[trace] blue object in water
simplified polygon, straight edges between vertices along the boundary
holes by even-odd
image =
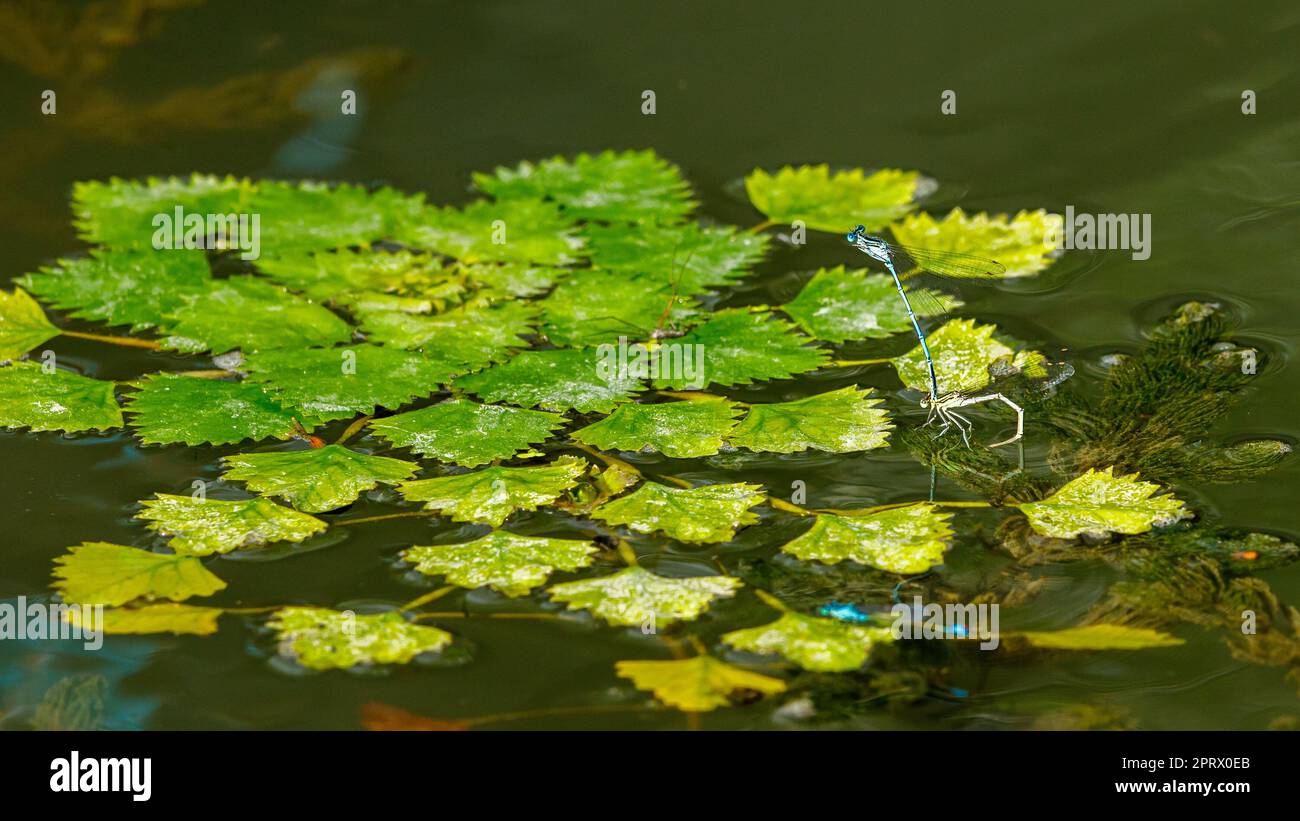
[[[836,619],[845,622],[857,624],[865,624],[871,621],[872,616],[851,603],[842,603],[834,600],[828,604],[821,606],[817,613],[821,616]]]

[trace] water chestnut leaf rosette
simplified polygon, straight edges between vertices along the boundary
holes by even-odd
[[[208,636],[266,620],[280,659],[320,672],[402,664],[448,650],[454,637],[431,622],[452,617],[537,619],[544,631],[584,610],[591,630],[635,632],[651,659],[618,661],[613,672],[672,708],[697,713],[731,707],[759,721],[792,719],[754,700],[786,692],[784,680],[737,666],[748,660],[793,673],[799,697],[826,718],[843,704],[872,705],[899,680],[934,681],[933,661],[891,651],[892,634],[863,608],[880,601],[881,573],[903,575],[932,601],[962,587],[943,568],[948,552],[985,549],[954,537],[954,521],[986,534],[1000,557],[992,583],[966,592],[976,601],[1018,603],[1036,594],[1023,568],[1077,558],[1109,562],[1119,579],[1078,627],[1007,633],[1010,664],[1050,652],[1174,648],[1178,620],[1238,628],[1223,612],[1265,607],[1269,641],[1228,641],[1235,657],[1284,667],[1300,656],[1275,597],[1256,572],[1300,557],[1290,541],[1176,523],[1192,513],[1162,487],[1203,473],[1221,481],[1255,474],[1287,452],[1280,441],[1217,446],[1206,435],[1228,397],[1244,394],[1238,347],[1226,348],[1223,315],[1207,303],[1188,304],[1107,380],[1100,400],[1003,376],[1045,377],[1044,358],[974,318],[948,319],[968,283],[912,289],[943,391],[1007,391],[1034,421],[1029,435],[1054,457],[1025,469],[976,444],[935,441],[912,392],[858,386],[891,384],[890,364],[906,389],[929,391],[923,352],[895,335],[913,332],[891,276],[866,269],[843,235],[858,222],[908,245],[997,259],[1010,277],[1032,276],[1053,264],[1061,218],[1048,212],[913,214],[933,183],[914,171],[803,166],[752,172],[744,187],[765,221],[748,229],[692,218],[696,199],[678,167],[648,150],[557,157],[476,174],[471,201],[447,206],[387,188],[305,181],[263,181],[209,175],[77,183],[72,194],[75,225],[85,243],[0,290],[0,424],[36,447],[80,444],[123,451],[104,466],[157,473],[162,486],[103,504],[135,513],[135,545],[88,540],[54,559],[52,590],[69,604],[105,604],[103,630],[114,635]],[[884,489],[862,470],[868,458],[885,468],[910,457],[983,497],[977,501],[906,501],[842,511],[821,506],[848,486]],[[384,599],[375,574],[425,589],[387,612],[354,613],[336,600],[314,602],[299,582],[327,582],[315,548],[367,531],[385,548],[354,553],[355,601]],[[286,554],[297,569],[280,594],[225,607],[195,602],[228,586],[210,567],[240,560],[240,579]],[[833,232],[807,240],[825,266],[809,273],[774,270],[805,250],[772,248],[771,227]],[[162,492],[219,475],[255,497],[220,500]],[[260,218],[260,254],[238,237],[209,236],[209,220]],[[778,614],[757,625],[736,595],[745,585]],[[95,362],[95,345],[132,346],[134,357]],[[184,220],[159,250],[155,216]],[[1117,538],[1115,551],[1068,540]],[[111,335],[79,330],[81,321],[117,329]],[[545,640],[583,641],[571,630]],[[785,305],[757,304],[776,291]]]

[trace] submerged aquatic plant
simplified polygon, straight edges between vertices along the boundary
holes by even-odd
[[[1103,561],[1123,576],[1083,625],[1008,634],[1007,664],[1031,653],[1174,647],[1181,640],[1164,632],[1182,621],[1220,628],[1246,603],[1260,611],[1263,640],[1230,640],[1241,657],[1300,670],[1297,611],[1278,602],[1252,571],[1296,558],[1295,546],[1264,534],[1219,535],[1177,494],[1176,481],[1245,479],[1274,465],[1289,449],[1278,441],[1212,446],[1204,438],[1243,384],[1223,316],[1213,305],[1189,304],[1153,332],[1147,347],[1113,366],[1098,400],[1055,386],[1043,355],[974,318],[949,319],[928,337],[945,390],[997,389],[1028,410],[1033,437],[1052,437],[1051,471],[1029,472],[1002,455],[921,429],[891,392],[842,384],[767,403],[742,400],[744,386],[842,367],[891,366],[902,388],[929,389],[921,350],[857,361],[839,359],[834,346],[871,339],[896,349],[911,327],[886,277],[841,267],[818,272],[783,306],[727,306],[727,290],[748,276],[770,250],[765,228],[788,221],[837,234],[857,220],[904,240],[1006,260],[1009,276],[1032,276],[1054,263],[1043,231],[1055,218],[1041,211],[1009,215],[917,214],[929,185],[916,171],[831,172],[824,166],[753,173],[746,190],[767,221],[750,231],[689,221],[696,199],[679,169],[650,152],[611,152],[527,163],[474,177],[487,198],[444,208],[393,190],[214,177],[79,183],[73,194],[75,224],[92,249],[22,278],[0,301],[0,401],[0,425],[83,435],[128,426],[143,444],[188,448],[248,494],[220,500],[163,493],[139,502],[140,547],[87,541],[55,559],[55,589],[68,603],[107,604],[106,632],[202,634],[260,626],[282,659],[317,670],[393,665],[456,651],[455,612],[427,608],[459,590],[490,588],[513,608],[474,617],[587,618],[654,636],[671,659],[621,660],[610,673],[688,713],[779,698],[778,716],[843,717],[883,702],[904,709],[933,692],[952,704],[970,695],[945,683],[947,650],[896,639],[887,628],[889,607],[903,595],[1017,605],[1043,593],[1031,570],[1046,562]],[[395,563],[411,578],[446,582],[400,607],[357,615],[335,603],[194,604],[227,588],[215,558],[308,548],[338,530],[425,515],[480,528],[452,543],[407,544]],[[749,481],[700,484],[674,460],[820,452],[826,459],[869,458],[882,450],[904,451],[982,496],[982,501],[917,500],[852,509],[807,509]],[[24,357],[60,335],[189,355],[200,366],[115,384]],[[152,214],[260,212],[260,258],[249,262],[199,229],[186,249],[156,250],[150,244]],[[603,346],[630,343],[647,355],[698,345],[705,384],[677,371],[602,370]],[[1003,567],[976,585],[943,572],[956,535],[978,530]],[[132,335],[79,331],[49,320],[33,296],[73,318],[126,330]],[[945,311],[962,307],[957,294],[932,293]],[[659,561],[670,544],[694,566]],[[349,508],[362,500],[387,512],[356,516]],[[736,559],[736,543],[763,547]]]

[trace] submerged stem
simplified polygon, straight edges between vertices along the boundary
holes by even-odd
[[[356,420],[347,427],[336,441],[335,444],[342,445],[354,436],[372,420],[371,416],[365,415]]]
[[[421,517],[435,516],[438,515],[437,511],[410,511],[397,513],[347,519],[334,522],[337,525],[349,525],[374,522],[400,518]]]
[[[157,350],[162,347],[158,341],[139,339],[128,337],[122,337],[67,330],[60,330],[61,335],[122,346],[142,348],[152,350]]]
[[[441,588],[436,589],[412,600],[399,608],[399,612],[403,612],[414,609],[428,603],[443,597],[458,589],[453,585],[448,585]]]

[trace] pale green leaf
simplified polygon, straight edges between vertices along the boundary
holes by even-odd
[[[23,290],[15,287],[11,293],[0,290],[0,363],[17,359],[49,339],[59,335],[59,329],[49,322],[39,304]]]
[[[467,467],[474,467],[496,460],[509,459],[545,440],[566,421],[563,415],[495,405],[484,405],[468,400],[454,399],[426,408],[372,421],[369,428],[397,446],[410,448],[414,453]]]
[[[904,574],[922,573],[942,563],[947,542],[953,533],[949,525],[950,514],[937,512],[935,507],[925,502],[858,515],[817,514],[811,529],[784,545],[782,550],[804,560],[815,560],[828,564],[849,560],[890,572]]]
[[[405,663],[422,654],[437,652],[452,642],[452,635],[440,629],[416,624],[406,620],[399,611],[369,615],[312,607],[287,607],[276,611],[268,626],[277,632],[279,653],[310,669],[346,669],[361,665]]]
[[[1015,368],[1024,368],[1026,374],[1033,375],[1027,366],[1039,365],[1041,370],[1042,354],[1030,351],[1017,352],[994,336],[996,325],[977,325],[974,319],[953,319],[927,337],[941,395],[953,391],[972,392],[987,386],[991,382],[990,367],[996,364],[1008,363]],[[923,350],[919,344],[909,352],[892,360],[899,377],[909,387],[929,392],[930,380]]]
[[[885,410],[878,407],[882,401],[872,397],[872,389],[849,387],[788,402],[752,405],[747,415],[726,439],[732,444],[755,451],[789,453],[812,449],[841,453],[869,450],[888,446],[888,432],[893,428]]]
[[[702,365],[695,356],[695,367],[701,373],[688,373],[685,365],[676,373],[660,374],[654,385],[674,389],[699,388],[711,383],[726,386],[746,385],[758,380],[781,379],[817,369],[828,362],[826,350],[808,346],[811,340],[795,331],[791,324],[766,312],[741,307],[716,311],[709,319],[680,338],[665,342],[686,351],[697,350],[702,354]]]
[[[199,559],[178,555],[162,554],[127,546],[102,542],[87,542],[69,549],[69,553],[55,559],[54,586],[67,602],[86,604],[121,605],[141,598],[180,601],[195,596],[207,596],[225,588],[226,583],[206,569]]]
[[[914,208],[920,176],[917,172],[892,169],[883,169],[868,175],[861,168],[831,173],[827,165],[793,167],[788,166],[771,175],[758,168],[745,179],[746,191],[755,207],[773,222],[788,224],[800,219],[811,229],[846,234],[857,224],[864,224],[869,232],[878,230]]]
[[[741,483],[711,485],[682,489],[647,481],[631,494],[606,502],[592,511],[591,516],[615,525],[625,525],[635,531],[643,533],[664,532],[670,537],[685,542],[721,542],[731,540],[738,529],[758,521],[758,516],[748,510],[764,500],[760,486]]]
[[[898,243],[928,250],[958,252],[997,261],[1006,267],[1005,277],[1018,277],[1038,273],[1051,265],[1057,253],[1057,240],[1061,234],[1063,221],[1061,216],[1043,211],[1021,211],[1013,217],[1003,214],[990,215],[983,213],[968,216],[958,207],[939,221],[924,212],[905,216],[889,227]]]
[[[323,447],[294,451],[238,454],[226,457],[224,461],[228,468],[222,477],[227,480],[244,482],[249,489],[258,493],[282,498],[298,510],[310,513],[329,511],[342,507],[356,500],[362,492],[376,487],[379,483],[396,484],[415,475],[419,467],[408,461],[359,453],[335,444]]]
[[[1137,480],[1137,475],[1113,476],[1113,467],[1100,471],[1090,470],[1072,480],[1047,498],[1036,502],[1023,503],[1019,506],[1037,533],[1058,538],[1074,538],[1082,534],[1100,537],[1109,533],[1134,534],[1146,532],[1153,527],[1166,525],[1191,515],[1180,500],[1168,495],[1155,495],[1161,490],[1157,484]]]
[[[786,685],[779,679],[747,671],[706,656],[696,656],[688,659],[664,661],[618,661],[614,667],[618,675],[631,680],[640,689],[652,692],[663,704],[688,712],[703,712],[730,705],[729,696],[736,691],[755,691],[768,695],[784,692]]]
[[[315,517],[282,506],[263,498],[229,501],[197,498],[158,493],[156,498],[142,501],[143,510],[135,517],[148,522],[149,529],[169,537],[169,546],[179,555],[202,556],[264,546],[277,541],[299,542],[326,529],[327,525]]]
[[[484,263],[463,266],[461,270],[465,277],[485,290],[498,293],[504,298],[509,297],[521,298],[535,296],[545,292],[569,272],[565,269],[514,262],[498,264]]]
[[[59,369],[46,373],[41,365],[31,362],[17,362],[0,368],[0,426],[11,428],[29,428],[34,431],[56,431],[75,432],[116,428],[123,425],[122,412],[114,393],[115,383],[90,378]]]
[[[569,610],[585,609],[617,626],[639,626],[648,624],[660,627],[679,620],[693,620],[705,612],[715,598],[730,598],[742,584],[738,579],[727,576],[672,578],[657,575],[635,565],[607,576],[553,585],[547,591],[553,601],[567,604]]]
[[[611,415],[573,433],[573,438],[601,449],[656,452],[677,458],[689,458],[716,454],[735,425],[740,407],[720,397],[708,397],[698,400],[651,404],[628,403],[617,407]]]
[[[402,552],[402,558],[415,564],[418,571],[427,575],[443,575],[451,583],[470,589],[487,586],[510,597],[522,596],[543,583],[557,569],[572,571],[589,565],[597,548],[594,543],[584,540],[525,537],[502,531],[496,531],[468,543],[425,546],[415,546]]]
[[[689,188],[677,167],[658,157],[651,150],[622,152],[606,151],[594,156],[583,153],[571,160],[558,156],[538,163],[524,162],[514,169],[498,167],[493,175],[476,173],[473,178],[478,188],[498,199],[527,197],[549,199],[559,204],[565,213],[580,219],[631,222],[646,220],[675,221],[685,216],[693,207]]]
[[[886,338],[895,333],[912,331],[911,321],[892,277],[886,274],[870,274],[864,269],[846,270],[842,265],[832,269],[821,268],[793,300],[780,308],[813,338],[839,343],[849,340]],[[925,291],[928,298],[916,299],[917,289],[909,289],[913,311],[920,317],[935,315],[937,309],[950,310],[963,304],[959,300],[936,291]]]
[[[131,423],[146,444],[228,444],[250,439],[257,440],[272,437],[284,440],[295,434],[294,413],[281,407],[257,385],[241,382],[231,382],[160,372],[144,380],[139,391],[128,396],[127,412],[132,416]],[[300,419],[308,428],[314,425]]]
[[[608,366],[608,357],[596,350],[559,349],[539,351],[525,351],[509,361],[478,373],[460,377],[454,385],[489,402],[506,402],[525,407],[539,407],[554,411],[607,412],[645,388],[640,380],[629,374]]]
[[[777,621],[756,627],[728,632],[721,637],[723,641],[739,649],[759,654],[779,654],[807,670],[822,672],[844,672],[858,669],[865,663],[874,645],[894,640],[888,627],[865,627],[845,623],[838,620],[808,616],[786,611]]]
[[[575,485],[586,470],[586,462],[566,455],[549,464],[525,467],[492,467],[474,472],[406,482],[400,488],[404,497],[411,501],[424,502],[426,509],[437,510],[456,521],[479,522],[499,526],[516,510],[531,510],[554,501]]]

